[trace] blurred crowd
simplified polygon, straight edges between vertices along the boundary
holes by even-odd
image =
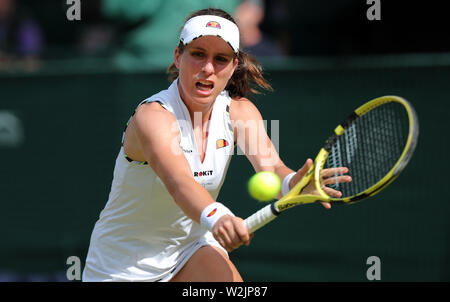
[[[240,27],[242,49],[260,59],[307,55],[349,55],[365,53],[387,53],[432,51],[441,52],[450,51],[448,39],[442,39],[448,24],[447,18],[435,17],[436,13],[445,11],[429,5],[420,7],[409,6],[407,13],[403,4],[383,3],[381,21],[369,22],[366,17],[368,6],[365,1],[353,0],[327,1],[289,0],[198,0],[194,1],[174,0],[50,0],[43,1],[27,0],[0,0],[0,71],[22,70],[34,71],[50,60],[81,58],[111,58],[117,64],[124,67],[145,66],[165,67],[170,63],[184,19],[190,12],[207,7],[219,7],[231,13]],[[69,21],[65,12],[76,2],[80,3],[80,20]]]
[[[67,20],[66,11],[71,5],[62,0],[51,0],[41,4],[28,0],[0,0],[0,71],[22,70],[29,71],[37,70],[43,61],[56,59],[88,57],[113,58],[121,66],[139,66],[143,64],[161,66],[170,62],[184,18],[192,11],[207,7],[219,7],[231,12],[242,31],[242,48],[257,57],[278,57],[288,55],[289,51],[286,37],[276,32],[287,17],[288,10],[286,1],[256,0],[202,0],[194,1],[172,0],[79,0],[81,20]],[[268,20],[272,25],[264,27]]]
[[[84,53],[90,55],[100,53],[105,50],[105,45],[110,45],[106,50],[117,49],[114,55],[116,63],[123,67],[130,66],[140,66],[144,64],[158,66],[166,66],[173,58],[173,51],[178,42],[179,32],[186,16],[193,11],[208,7],[219,7],[229,12],[233,15],[241,30],[241,48],[257,57],[268,56],[282,56],[288,52],[281,40],[274,38],[276,33],[263,30],[261,25],[265,19],[267,20],[266,12],[278,11],[283,10],[284,1],[254,0],[206,0],[188,1],[174,0],[170,1],[164,0],[153,0],[149,1],[135,0],[101,0],[98,11],[105,22],[112,26],[106,27],[98,24],[94,24],[86,29],[81,38],[81,46]],[[274,23],[278,22],[276,18],[270,15]],[[274,5],[278,8],[273,10]]]
[[[34,70],[38,67],[39,61],[39,57],[43,50],[44,46],[43,33],[38,22],[29,15],[25,8],[20,6],[15,0],[0,0],[0,70],[6,70],[12,67],[13,63],[19,63],[20,67],[26,70]]]

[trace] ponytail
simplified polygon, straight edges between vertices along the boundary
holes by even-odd
[[[238,58],[238,65],[227,85],[225,89],[229,92],[231,97],[244,97],[250,95],[259,94],[260,92],[258,88],[271,91],[273,90],[271,86],[265,79],[262,73],[262,67],[256,59],[250,55],[242,51],[239,51]]]

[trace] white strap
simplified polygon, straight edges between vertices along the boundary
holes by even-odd
[[[230,210],[221,203],[219,202],[215,202],[205,207],[205,208],[202,212],[200,219],[200,224],[210,231],[212,231],[215,224],[222,216],[227,215],[235,216]]]
[[[211,35],[220,37],[231,46],[234,52],[238,53],[239,51],[240,33],[237,25],[231,21],[222,17],[217,16],[213,15],[202,15],[191,18],[187,21],[182,30],[180,35],[180,39],[185,45],[189,44],[193,40],[202,36]]]
[[[290,190],[290,189],[289,185],[292,178],[296,173],[297,172],[293,172],[289,174],[283,179],[281,190],[282,196],[285,196]]]

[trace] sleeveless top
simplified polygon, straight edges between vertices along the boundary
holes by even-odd
[[[161,180],[146,162],[136,162],[126,155],[122,145],[116,160],[111,189],[108,200],[93,230],[83,276],[83,281],[123,280],[156,281],[161,279],[173,270],[181,260],[183,252],[208,232],[205,228],[187,217],[174,201]],[[190,114],[179,93],[176,79],[168,89],[160,92],[143,101],[138,105],[156,101],[175,116],[180,134],[180,147],[190,165],[193,178],[209,192],[215,201],[225,178],[234,146],[234,136],[229,115],[230,97],[227,91],[223,91],[214,102],[209,124],[206,152],[203,163],[199,159]]]

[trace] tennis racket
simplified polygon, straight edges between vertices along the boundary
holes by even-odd
[[[411,158],[417,143],[419,131],[418,119],[414,109],[409,102],[399,96],[384,96],[372,100],[359,107],[334,129],[333,133],[325,142],[314,161],[313,165],[304,176],[285,196],[261,209],[249,217],[244,221],[251,234],[274,219],[281,213],[294,206],[319,202],[325,202],[347,204],[355,203],[378,193],[389,185],[400,173],[404,169]],[[351,182],[338,182],[338,177],[344,175],[336,173],[332,176],[335,180],[330,184],[329,176],[326,185],[321,177],[323,169],[337,168],[347,167],[352,178]],[[318,195],[306,194],[300,194],[310,181],[314,182]],[[339,198],[328,196],[324,190],[325,185],[342,193]]]

